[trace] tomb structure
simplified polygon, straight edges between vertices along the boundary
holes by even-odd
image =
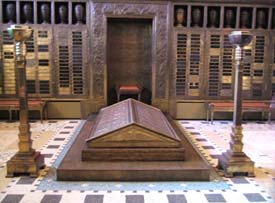
[[[92,131],[86,141],[87,143],[82,152],[82,161],[97,160],[126,160],[157,161],[180,160],[184,160],[184,148],[181,147],[180,139],[162,112],[158,109],[138,101],[131,99],[129,99],[111,106],[102,109],[96,120]]]
[[[123,180],[127,181],[132,180],[141,180],[145,181],[154,180],[210,180],[210,167],[200,156],[195,150],[178,127],[162,113],[159,109],[138,101],[132,99],[128,99],[102,109],[96,117],[96,119],[88,119],[71,147],[57,169],[57,180],[64,180]]]

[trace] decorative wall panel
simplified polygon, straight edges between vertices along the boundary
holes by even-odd
[[[229,41],[228,35],[227,34],[223,34],[222,37],[223,37],[222,46],[222,51],[221,49],[222,54],[221,57],[222,55],[221,69],[222,67],[220,90],[220,96],[229,97],[231,97],[233,94],[234,70],[234,65],[235,67],[234,60],[234,55],[235,53],[232,45]]]
[[[184,99],[191,100],[195,99],[206,100],[224,100],[233,99],[234,79],[234,74],[235,66],[234,57],[235,51],[228,38],[228,34],[235,30],[245,30],[251,32],[254,36],[251,44],[244,48],[243,93],[244,99],[252,100],[257,99],[268,100],[275,91],[275,81],[274,77],[275,73],[274,67],[275,55],[275,44],[271,49],[270,40],[270,36],[274,37],[274,33],[269,30],[275,28],[269,21],[268,15],[275,10],[267,7],[261,8],[261,12],[264,12],[264,17],[258,20],[255,12],[253,12],[253,5],[240,5],[239,9],[233,5],[219,5],[212,7],[206,3],[197,4],[189,3],[176,3],[174,6],[174,26],[173,63],[175,68],[173,76],[173,80],[176,90],[171,93],[176,95],[176,100],[180,100]],[[245,11],[249,12],[250,19],[242,19],[240,14]],[[272,71],[270,66],[271,56],[273,61]],[[272,72],[272,76],[268,73]]]
[[[221,63],[220,64],[221,58],[221,37],[219,34],[215,33],[210,33],[207,35],[207,39],[206,41],[210,43],[209,46],[210,46],[209,50],[208,63],[208,71],[209,76],[208,85],[208,96],[211,97],[215,97],[220,95],[220,79]]]
[[[175,55],[176,61],[176,96],[197,97],[202,96],[203,93],[202,88],[203,63],[203,56],[204,36],[203,32],[197,31],[193,33],[191,32],[186,32],[182,29],[178,29],[175,33],[175,38],[174,42],[176,45],[176,51]]]
[[[3,52],[2,49],[2,45],[1,47],[2,43],[2,33],[0,29],[0,95],[4,94],[3,93],[3,88],[4,90],[3,85],[3,77],[4,79],[3,74],[3,69],[2,56]]]
[[[204,34],[197,31],[196,33],[192,33],[189,35],[190,43],[190,48],[189,57],[190,55],[189,62],[189,67],[188,76],[189,74],[188,83],[188,96],[202,96],[201,88],[202,84],[202,77],[201,79],[203,68],[203,48]]]
[[[56,73],[58,80],[58,94],[61,95],[69,95],[71,94],[71,90],[70,71],[70,57],[69,50],[70,46],[69,45],[69,41],[71,41],[70,37],[70,33],[69,29],[64,29],[64,28],[61,30],[57,30],[55,31],[55,35],[56,43],[55,41],[57,56],[56,54],[57,58],[56,60],[57,64],[57,75]]]
[[[167,76],[168,73],[167,68],[168,39],[168,25],[167,27],[168,20],[167,5],[163,4],[139,4],[117,3],[92,3],[92,17],[91,15],[92,22],[91,26],[92,50],[93,76],[93,89],[95,97],[102,97],[105,90],[104,82],[106,76],[104,72],[106,64],[106,40],[107,17],[120,18],[128,17],[129,18],[149,18],[153,19],[153,31],[152,35],[153,39],[153,51],[152,60],[153,62],[152,67],[155,80],[153,83],[155,86],[153,95],[157,98],[166,98]]]
[[[271,74],[272,78],[272,82],[271,89],[272,95],[275,95],[275,32],[273,32],[273,36],[272,51],[272,64],[271,62],[272,66]]]
[[[55,47],[57,55],[56,56],[57,78],[58,86],[58,95],[63,96],[83,96],[87,91],[85,86],[86,82],[85,75],[85,71],[84,69],[87,65],[87,50],[84,48],[87,43],[87,33],[85,30],[66,28],[63,27],[62,29],[55,29]]]
[[[185,33],[177,33],[175,37],[176,37],[177,41],[177,45],[176,47],[177,51],[176,58],[176,95],[179,96],[185,96],[186,94],[186,79],[187,61],[187,34]]]
[[[44,29],[40,28],[35,34],[36,34],[37,44],[37,52],[38,66],[37,77],[38,85],[37,83],[38,89],[37,93],[41,95],[41,96],[45,95],[53,95],[53,91],[51,85],[53,81],[52,72],[52,68],[53,58],[51,53],[53,53],[53,49],[52,40],[53,42],[52,35],[52,30],[50,29]]]
[[[266,62],[267,60],[266,58],[267,54],[268,42],[268,38],[264,31],[259,32],[255,31],[254,33],[253,31],[254,37],[251,44],[246,47],[245,48],[245,55],[244,62],[245,60],[243,79],[243,90],[244,98],[249,99],[254,99],[267,98],[270,94],[265,90],[266,82],[269,81],[264,79],[269,77],[265,75],[266,70],[268,67]]]
[[[52,52],[52,32],[50,27],[36,27],[33,29],[33,33],[30,39],[26,41],[26,48],[27,52],[26,59],[26,71],[27,87],[27,91],[30,97],[38,97],[36,96],[44,97],[48,97],[53,94],[52,89],[50,85],[52,81],[51,72],[51,66],[52,60],[51,56]]]
[[[206,84],[207,92],[206,96],[212,99],[225,98],[231,98],[233,90],[232,89],[232,84],[234,81],[233,73],[234,71],[234,65],[235,65],[233,61],[234,57],[234,50],[228,39],[228,35],[226,32],[216,31],[210,31],[206,33],[206,45],[205,49],[210,51],[205,51],[206,59],[205,64],[207,68],[207,72],[206,74],[208,79]]]
[[[27,2],[30,9],[34,11],[31,15],[27,15],[22,12],[15,12],[21,11],[26,3],[17,1],[11,2],[5,1],[0,4],[0,10],[3,11],[3,21],[0,19],[0,50],[1,54],[0,63],[0,94],[4,97],[17,97],[16,78],[16,73],[14,59],[14,42],[9,36],[6,30],[12,24],[21,23],[32,27],[33,33],[30,39],[26,41],[26,66],[27,92],[30,97],[39,97],[56,98],[65,96],[68,98],[83,97],[87,97],[87,88],[86,83],[87,79],[87,50],[89,45],[88,41],[86,21],[86,2],[81,2],[65,3],[46,1],[48,2]],[[62,5],[67,10],[67,14],[58,12]],[[7,13],[10,8],[17,15],[12,17],[11,13]],[[50,6],[55,4],[55,10]]]

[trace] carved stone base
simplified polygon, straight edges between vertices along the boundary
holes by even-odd
[[[220,156],[218,166],[219,168],[224,170],[226,178],[227,177],[233,177],[234,175],[245,174],[250,177],[254,177],[254,162],[250,160],[250,158],[244,153],[237,153],[233,154],[232,152],[228,150],[228,151],[224,153]]]
[[[179,160],[173,161],[165,160],[169,155],[164,151],[158,152],[158,158],[163,155],[162,161],[156,161],[148,160],[146,155],[137,153],[132,157],[134,151],[131,151],[132,155],[122,153],[124,149],[115,155],[113,150],[119,150],[122,148],[112,148],[111,155],[103,152],[104,148],[91,148],[89,149],[100,150],[96,158],[101,160],[93,160],[83,161],[81,160],[83,151],[81,149],[87,147],[86,140],[93,130],[95,126],[94,123],[96,118],[89,117],[72,145],[56,170],[56,177],[58,181],[137,181],[209,181],[211,177],[211,168],[201,156],[197,152],[181,130],[170,118],[168,118],[173,128],[179,137],[184,152],[178,152],[185,161]],[[156,158],[152,152],[163,149],[164,148],[150,148],[154,151],[150,151],[150,156]],[[125,160],[126,155],[136,160],[138,156],[138,161],[130,160]],[[109,159],[119,158],[121,160],[111,160]],[[88,157],[88,159],[94,159],[94,157]],[[103,160],[103,158],[107,158],[110,160]],[[140,147],[135,149],[140,150]],[[95,155],[91,153],[90,155]]]
[[[185,149],[183,148],[89,148],[85,147],[82,151],[82,161],[184,161],[185,157]]]
[[[41,152],[35,152],[35,151],[31,154],[23,154],[18,153],[13,156],[7,163],[7,173],[6,177],[13,177],[19,175],[26,174],[30,176],[31,177],[38,177],[39,173],[39,169],[43,168],[45,166],[44,161],[44,157],[39,153]]]

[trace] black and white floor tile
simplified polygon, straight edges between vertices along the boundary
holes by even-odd
[[[190,141],[198,150],[214,169],[215,175],[212,181],[208,182],[108,182],[61,182],[55,181],[55,169],[58,164],[73,141],[84,122],[81,120],[69,120],[65,121],[49,121],[42,124],[38,122],[32,123],[32,131],[37,132],[33,138],[39,140],[43,133],[38,132],[52,132],[52,136],[48,141],[40,150],[42,154],[44,154],[47,167],[41,173],[40,177],[35,179],[26,177],[11,178],[9,182],[0,192],[0,201],[4,203],[11,202],[30,203],[37,202],[48,203],[69,202],[102,203],[180,203],[188,202],[192,203],[223,202],[241,203],[256,202],[274,202],[275,194],[275,167],[271,167],[275,162],[274,145],[275,147],[275,123],[269,124],[261,124],[253,122],[249,122],[244,125],[244,134],[245,152],[255,161],[256,169],[256,178],[250,178],[246,177],[224,178],[220,176],[221,172],[216,169],[219,155],[228,148],[228,144],[230,137],[230,130],[232,123],[229,121],[215,121],[213,125],[203,121],[178,121],[178,125],[186,132]],[[13,155],[15,151],[7,153],[9,155],[4,155],[7,150],[2,150],[0,158],[0,163],[3,163],[1,169],[3,174],[5,170],[5,163],[9,157]],[[18,127],[18,123],[14,123],[0,122],[0,138],[2,129],[14,129]],[[261,139],[254,137],[261,136]],[[265,143],[265,139],[270,140]],[[256,141],[258,146],[254,145]]]

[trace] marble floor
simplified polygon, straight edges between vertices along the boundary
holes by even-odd
[[[215,168],[217,164],[218,156],[229,147],[229,143],[232,121],[216,121],[212,124],[202,121],[192,121],[187,120],[177,121],[182,130],[187,132],[188,138],[209,164],[213,166],[213,172],[211,181],[207,182],[186,182],[182,181],[174,182],[97,182],[93,181],[85,182],[81,182],[55,181],[55,172],[56,168],[69,148],[85,121],[81,120],[49,120],[42,124],[39,122],[32,122],[31,127],[33,143],[34,148],[40,151],[44,154],[47,167],[41,171],[40,175],[37,179],[27,177],[5,178],[6,170],[6,161],[16,152],[17,146],[18,122],[0,122],[0,201],[4,203],[11,202],[31,203],[35,202],[50,203],[66,202],[105,203],[177,203],[192,202],[196,203],[217,202],[247,203],[248,202],[275,202],[275,122],[268,124],[264,122],[248,122],[243,125],[244,131],[244,150],[251,158],[255,163],[256,178],[241,177],[227,178],[222,177],[222,172]]]

